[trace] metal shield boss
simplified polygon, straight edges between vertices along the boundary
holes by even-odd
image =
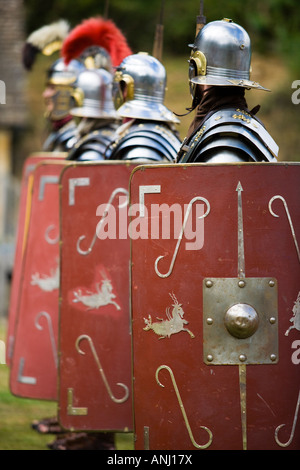
[[[246,163],[224,165],[200,164],[139,167],[131,176],[130,195],[131,206],[140,207],[139,215],[130,221],[133,235],[131,239],[132,275],[133,392],[136,449],[274,450],[279,449],[300,450],[299,406],[300,402],[300,255],[299,251],[300,233],[300,163]],[[143,227],[139,235],[136,227]]]
[[[77,430],[111,430],[128,431],[132,428],[131,357],[131,336],[129,302],[129,276],[130,242],[128,236],[128,200],[129,178],[134,165],[123,162],[77,163],[65,169],[60,179],[61,193],[60,199],[61,215],[61,278],[59,362],[59,420],[63,428]]]
[[[31,189],[28,193],[26,206],[27,210],[24,223],[21,259],[21,270],[18,296],[17,301],[10,375],[10,388],[13,394],[26,398],[57,400],[57,347],[58,325],[59,261],[59,207],[58,200],[59,194],[58,187],[59,175],[63,167],[67,164],[66,160],[55,161],[43,161],[36,166],[32,174]]]
[[[16,315],[21,278],[22,268],[23,253],[25,245],[25,230],[27,227],[30,213],[31,201],[31,195],[34,170],[39,163],[48,159],[54,160],[55,159],[61,160],[66,157],[64,153],[51,153],[43,152],[30,155],[25,161],[23,167],[20,190],[19,207],[19,211],[16,235],[15,251],[12,282],[11,284],[8,323],[7,332],[6,365],[10,365],[13,348]]]

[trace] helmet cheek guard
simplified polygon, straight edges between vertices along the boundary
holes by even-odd
[[[51,112],[49,117],[53,120],[59,120],[65,118],[69,113],[72,106],[73,101],[72,97],[73,95],[73,91],[72,87],[61,85],[54,85],[56,90],[55,94],[51,98],[53,105],[53,109]]]
[[[134,81],[133,77],[128,74],[124,74],[120,71],[116,71],[113,82],[113,88],[112,92],[114,104],[116,109],[123,105],[127,101],[131,101],[134,97]]]
[[[194,98],[196,86],[192,81],[195,77],[200,76],[198,75],[205,76],[206,74],[206,65],[207,63],[205,55],[200,51],[198,50],[194,50],[191,54],[189,61],[189,75],[190,91],[192,98]]]
[[[74,105],[74,100],[80,99],[78,92],[75,92],[76,88],[76,83],[78,75],[85,69],[84,65],[78,60],[73,60],[66,66],[62,58],[60,58],[52,64],[48,72],[46,84],[55,87],[56,92],[51,99],[53,104],[53,109],[47,117],[55,121],[64,118],[70,114],[70,110]]]
[[[83,106],[84,97],[84,93],[82,89],[78,87],[74,89],[72,95],[73,104],[72,104],[71,108],[75,107],[79,107]]]

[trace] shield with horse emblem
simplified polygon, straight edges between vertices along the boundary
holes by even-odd
[[[274,450],[279,449],[300,450],[299,408],[300,404],[300,323],[300,296],[299,292],[300,264],[299,242],[300,238],[299,187],[300,163],[246,163],[241,164],[195,164],[139,167],[132,174],[130,188],[130,212],[135,206],[140,209],[130,223],[133,235],[131,241],[131,271],[134,421],[135,425],[136,449],[221,450]]]
[[[61,190],[60,198],[61,216],[61,279],[59,365],[59,420],[64,429],[100,431],[111,430],[127,431],[132,429],[131,360],[131,336],[129,302],[129,275],[130,245],[127,233],[128,223],[128,196],[129,178],[134,165],[122,162],[99,162],[97,163],[77,163],[65,169],[62,174],[60,182]]]
[[[24,161],[22,176],[20,191],[18,224],[17,226],[15,250],[13,270],[13,274],[10,292],[10,297],[8,323],[7,333],[6,364],[10,365],[14,341],[14,335],[16,315],[22,268],[23,253],[24,249],[29,218],[30,214],[32,185],[34,168],[35,169],[37,164],[48,159],[56,159],[61,160],[66,157],[66,153],[48,153],[44,152],[31,155]]]
[[[10,373],[10,390],[17,396],[38,399],[57,400],[57,352],[59,281],[59,206],[58,202],[59,192],[58,183],[60,173],[63,167],[69,163],[65,160],[58,161],[44,161],[38,164],[33,173],[30,208],[30,212],[25,230],[21,274],[15,324],[15,334]]]

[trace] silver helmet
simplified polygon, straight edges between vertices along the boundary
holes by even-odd
[[[269,91],[258,83],[250,80],[251,48],[251,42],[248,33],[239,25],[228,19],[210,22],[201,29],[196,37],[193,45],[191,45],[192,51],[189,62],[189,75],[191,86],[191,93],[194,93],[194,85],[235,86],[251,89]]]
[[[77,78],[80,72],[86,69],[81,62],[77,60],[73,60],[67,65],[65,64],[63,59],[57,59],[48,70],[47,75],[46,85],[55,87],[55,93],[50,100],[53,102],[53,109],[48,117],[52,120],[60,120],[70,114],[70,109],[76,106],[80,106],[82,103],[82,92],[77,87]]]
[[[125,58],[115,72],[113,86],[113,98],[118,114],[123,118],[133,118],[149,120],[163,121],[175,123],[180,122],[177,118],[164,104],[166,84],[166,72],[164,66],[157,59],[150,55],[141,52],[129,56]],[[124,98],[124,87],[126,87],[126,97]]]
[[[71,110],[71,114],[74,116],[90,118],[106,119],[107,118],[114,119],[118,118],[114,105],[112,94],[112,75],[104,69],[90,69],[84,71],[78,76],[77,87],[82,90],[84,96],[82,106],[75,107]]]
[[[84,64],[87,69],[104,69],[113,74],[113,69],[111,59],[109,53],[103,48],[96,45],[92,46],[86,48],[80,55],[80,59]]]

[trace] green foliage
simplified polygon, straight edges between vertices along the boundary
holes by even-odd
[[[134,52],[143,50],[151,53],[152,49],[156,24],[159,20],[162,5],[163,5],[164,43],[164,53],[178,55],[188,53],[188,44],[193,41],[195,32],[196,18],[200,10],[200,0],[153,0],[149,2],[142,0],[72,0],[48,0],[44,2],[37,0],[24,0],[27,21],[26,28],[28,33],[52,21],[62,18],[69,20],[71,28],[90,16],[103,15],[108,7],[108,17],[114,20],[126,36],[131,47]],[[296,72],[300,72],[300,10],[297,0],[223,0],[204,0],[204,12],[208,22],[225,17],[230,18],[245,27],[252,39],[253,50],[267,55],[271,53],[280,53],[288,65]]]

